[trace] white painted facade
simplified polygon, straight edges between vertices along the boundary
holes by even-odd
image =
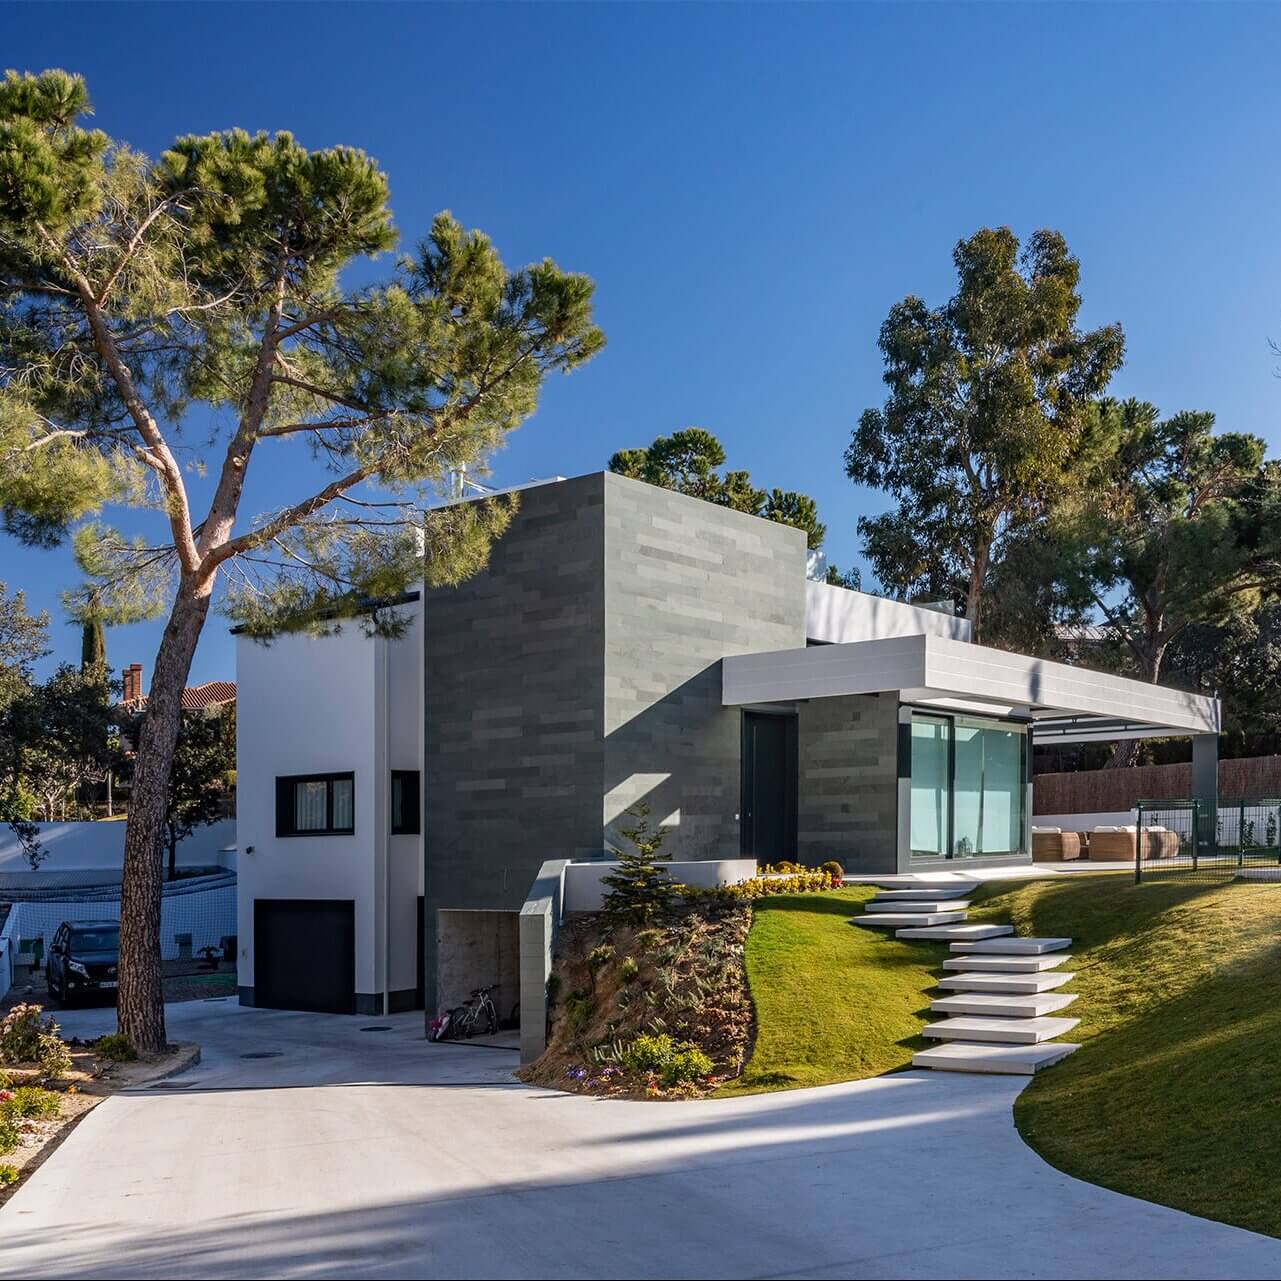
[[[417,900],[422,891],[421,836],[390,834],[391,770],[421,770],[423,721],[421,606],[416,602],[398,607],[410,625],[395,640],[366,635],[358,622],[346,622],[324,635],[286,634],[266,643],[237,636],[238,723],[237,727],[239,986],[254,987],[253,903],[257,899],[351,900],[355,906],[356,992],[365,998],[412,992],[417,982]],[[276,836],[276,777],[345,772],[354,773],[354,834]]]

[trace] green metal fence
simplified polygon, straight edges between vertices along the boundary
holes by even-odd
[[[1225,798],[1215,803],[1198,799],[1140,800],[1137,805],[1135,881],[1167,876],[1192,877],[1208,881],[1230,878],[1247,869],[1258,869],[1251,874],[1281,880],[1281,797],[1263,798]]]

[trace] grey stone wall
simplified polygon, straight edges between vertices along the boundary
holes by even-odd
[[[525,490],[511,528],[493,547],[488,569],[459,587],[425,592],[424,891],[427,924],[426,991],[436,991],[436,914],[439,908],[518,910],[544,860],[589,855],[600,851],[601,732],[603,687],[603,482],[596,475]]]
[[[424,898],[427,917],[426,991],[435,992],[438,981],[437,913],[441,909],[517,910],[544,861],[597,855],[611,841],[615,820],[638,800],[650,803],[652,819],[672,825],[667,849],[682,859],[735,857],[739,847],[741,712],[721,705],[721,658],[728,654],[802,646],[805,639],[805,539],[801,532],[620,477],[600,473],[522,491],[519,515],[493,549],[488,569],[460,587],[425,592]]]
[[[678,860],[735,857],[739,848],[741,712],[721,706],[721,657],[805,645],[805,538],[799,531],[608,473],[605,477],[604,562],[604,762],[603,823],[608,840],[614,840],[621,816],[639,801],[649,804],[651,821],[672,824],[666,847]]]
[[[798,798],[799,853],[802,861],[813,864],[834,857],[850,872],[897,873],[898,787],[897,783],[898,699],[893,693],[821,699],[799,704],[798,747],[799,769]]]

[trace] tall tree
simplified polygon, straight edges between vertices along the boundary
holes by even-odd
[[[22,782],[17,705],[24,703],[31,690],[35,663],[47,654],[48,613],[28,614],[24,593],[20,590],[10,595],[6,583],[0,582],[0,822],[9,829],[34,871],[46,855],[34,824],[35,799]]]
[[[1119,324],[1082,332],[1078,327],[1080,266],[1058,231],[1036,231],[1022,252],[1009,228],[988,228],[957,244],[953,256],[958,276],[958,291],[944,306],[934,309],[910,295],[891,309],[878,337],[889,394],[883,406],[864,411],[845,455],[847,473],[854,481],[889,491],[898,505],[890,512],[858,521],[868,556],[881,583],[900,594],[952,596],[981,635],[988,574],[1008,535],[1038,514],[1047,498],[1068,481],[1085,410],[1123,360],[1124,342]]]
[[[81,815],[81,801],[90,788],[102,783],[115,761],[115,749],[108,731],[113,706],[107,683],[96,673],[83,674],[70,664],[62,664],[48,681],[30,688],[10,706],[8,720],[14,751],[14,768],[21,790],[38,798],[40,817],[51,822]]]
[[[1184,411],[1163,419],[1154,405],[1132,400],[1103,402],[1100,413],[1114,425],[1103,437],[1110,443],[1111,458],[1098,462],[1097,478],[1073,514],[1059,523],[1058,576],[1067,591],[1079,597],[1087,594],[1128,657],[1133,674],[1147,681],[1159,681],[1169,647],[1194,625],[1223,625],[1258,608],[1261,596],[1281,583],[1281,466],[1264,462],[1264,441],[1246,433],[1215,433],[1213,413]],[[1109,763],[1122,766],[1134,760],[1132,745],[1122,743]]]
[[[8,77],[0,89],[0,496],[8,529],[29,541],[50,544],[70,534],[88,584],[79,606],[111,623],[158,612],[167,618],[140,735],[126,839],[121,908],[120,1030],[140,1052],[165,1043],[158,949],[165,805],[187,671],[217,590],[228,613],[256,634],[359,614],[361,603],[420,582],[455,583],[483,565],[490,541],[510,520],[511,501],[448,506],[424,522],[421,508],[446,489],[451,470],[477,466],[533,411],[545,376],[578,367],[604,345],[591,316],[592,282],[546,262],[509,272],[486,237],[438,214],[426,241],[383,282],[357,285],[346,269],[395,245],[386,178],[366,154],[344,146],[309,153],[289,133],[182,136],[156,163],[80,123],[90,105],[82,79],[57,71]],[[94,520],[107,504],[159,508],[166,528],[159,538],[128,537]],[[257,519],[242,510],[247,478],[259,459],[295,497]],[[213,495],[203,515],[194,510],[187,477],[207,458]],[[316,474],[291,446],[309,449],[327,476]]]
[[[177,876],[177,846],[199,827],[211,824],[227,816],[231,799],[235,765],[235,733],[234,710],[185,712],[182,717],[171,770],[164,817],[163,840],[167,856],[167,879],[172,880]]]
[[[49,617],[46,611],[34,616],[27,612],[25,593],[20,590],[10,594],[6,584],[0,580],[0,709],[5,706],[30,686],[36,662],[48,653],[47,645]]]
[[[82,623],[81,670],[83,674],[98,673],[105,675],[107,671],[107,661],[104,626],[101,617],[91,613]]]
[[[713,434],[701,428],[693,427],[674,432],[670,437],[659,436],[647,447],[617,451],[608,462],[611,471],[800,529],[806,534],[808,547],[814,551],[821,546],[827,527],[818,520],[816,501],[796,491],[756,488],[747,471],[721,471],[727,459],[723,445]]]

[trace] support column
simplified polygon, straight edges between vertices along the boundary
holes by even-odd
[[[1196,836],[1197,853],[1201,852],[1214,845],[1217,822],[1218,780],[1218,734],[1200,734],[1192,736],[1191,794],[1198,803],[1198,830]]]

